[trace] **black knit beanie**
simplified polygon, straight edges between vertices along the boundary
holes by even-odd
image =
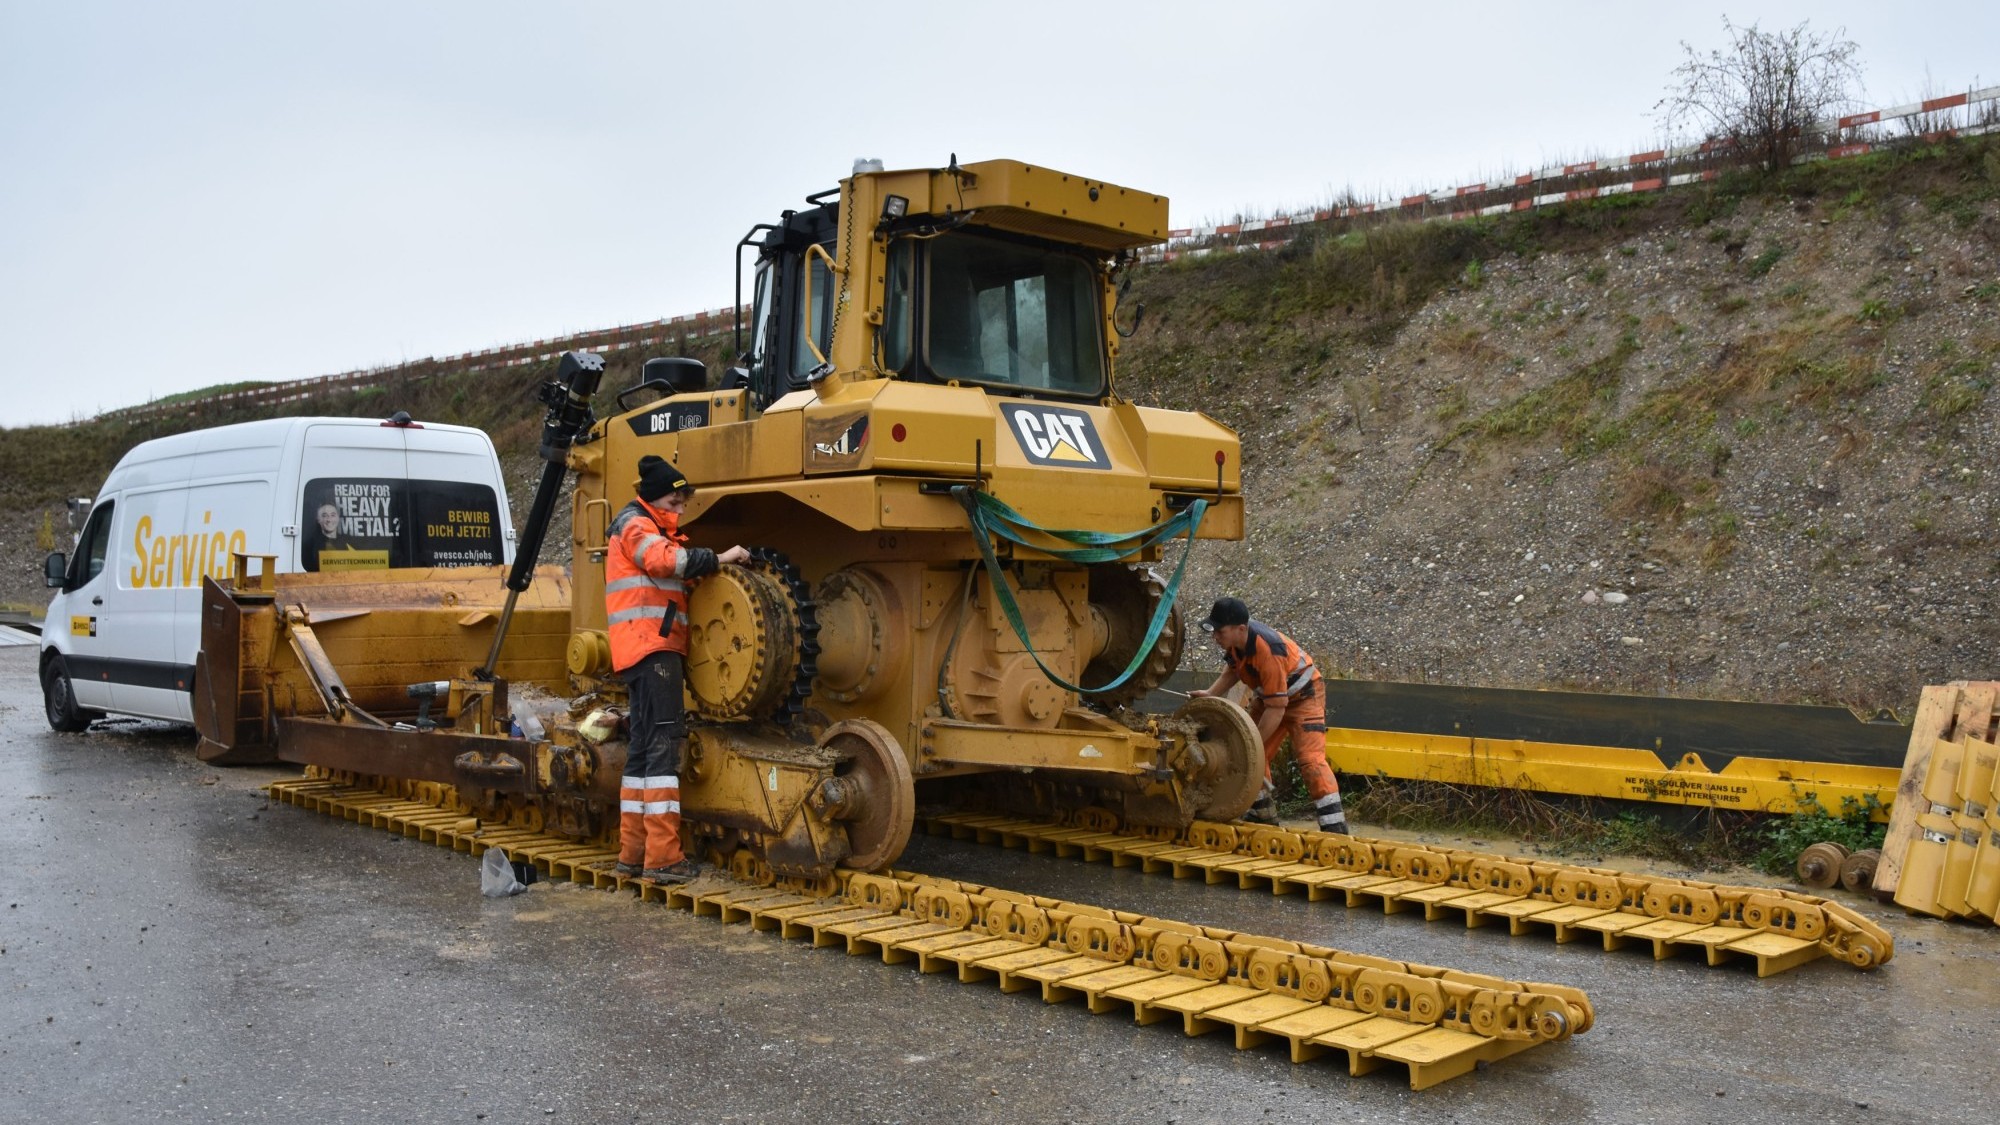
[[[676,467],[658,456],[648,455],[641,458],[638,465],[640,476],[637,487],[637,493],[640,498],[649,502],[657,501],[671,492],[684,490],[692,491],[692,485]]]

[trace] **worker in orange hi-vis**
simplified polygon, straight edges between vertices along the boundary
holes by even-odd
[[[720,552],[688,546],[677,524],[694,487],[680,471],[662,458],[650,455],[640,458],[636,497],[610,522],[605,591],[612,665],[629,687],[627,761],[620,787],[620,853],[616,871],[664,883],[685,883],[699,874],[701,865],[684,853],[681,838],[679,771],[684,733],[683,665],[688,646],[687,593],[690,583],[717,571],[721,564],[747,562],[749,551],[737,545]]]
[[[1258,823],[1278,823],[1270,767],[1287,736],[1314,807],[1319,830],[1349,834],[1338,784],[1325,756],[1325,684],[1310,655],[1292,639],[1252,618],[1245,603],[1235,597],[1217,599],[1200,627],[1212,634],[1228,665],[1210,688],[1190,692],[1191,697],[1220,696],[1239,683],[1250,686],[1252,697],[1248,709],[1263,741],[1266,781],[1245,819]]]

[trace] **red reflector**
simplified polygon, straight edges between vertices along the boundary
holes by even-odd
[[[897,423],[892,426],[891,435],[894,441],[901,442],[905,440],[907,436],[907,431],[905,425],[901,423]]]
[[[1225,465],[1226,460],[1225,451],[1219,450],[1215,454],[1215,463],[1219,466]]]

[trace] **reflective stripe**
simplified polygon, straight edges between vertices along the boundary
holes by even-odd
[[[660,513],[635,498],[613,518],[604,565],[606,622],[613,668],[622,672],[633,668],[651,654],[665,651],[686,653],[688,638],[686,581],[675,572],[689,554],[671,513]]]
[[[1307,664],[1297,672],[1286,688],[1289,694],[1295,695],[1310,687],[1314,672],[1314,665]]]
[[[634,560],[642,569],[649,571],[653,568],[647,565],[646,559],[656,545],[663,542],[667,543],[672,563],[672,579],[662,579],[662,581],[676,580],[685,576],[686,567],[690,557],[690,553],[663,535],[652,535],[643,538],[634,553]],[[684,588],[676,581],[674,588]]]
[[[678,775],[662,775],[660,776],[649,776],[645,778],[643,788],[651,789],[666,788],[679,788]]]
[[[621,813],[643,813],[645,810],[643,802],[634,800],[621,800],[620,805],[620,809]]]
[[[1318,818],[1317,822],[1320,828],[1324,829],[1339,826],[1344,832],[1346,827],[1345,819],[1343,814],[1337,812],[1321,814]]]
[[[644,801],[643,812],[648,815],[654,815],[670,813],[678,814],[680,810],[680,803],[676,799],[667,801]]]
[[[605,590],[607,594],[633,589],[658,589],[672,591],[683,591],[687,589],[686,583],[677,578],[656,578],[644,574],[611,581],[606,585]]]
[[[1318,799],[1314,806],[1321,810],[1339,810],[1342,806],[1341,794],[1337,792]]]
[[[620,782],[621,788],[632,789],[644,788],[644,779],[640,777],[631,775],[623,775]]]

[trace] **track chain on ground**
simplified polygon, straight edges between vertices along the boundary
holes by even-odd
[[[1636,943],[1649,944],[1655,958],[1665,959],[1679,947],[1698,947],[1712,966],[1739,956],[1754,958],[1762,978],[1828,955],[1867,970],[1893,957],[1893,940],[1885,929],[1843,904],[1787,890],[1715,884],[1315,831],[1197,822],[1173,839],[1108,831],[1101,825],[1071,826],[975,812],[925,813],[931,834],[1111,863],[1186,878],[1201,874],[1210,884],[1234,881],[1246,889],[1268,886],[1273,894],[1304,893],[1311,902],[1339,897],[1349,907],[1376,902],[1390,915],[1421,906],[1427,921],[1461,917],[1468,929],[1505,919],[1511,934],[1550,931],[1560,945],[1594,932],[1608,951]]]
[[[886,963],[911,963],[925,973],[955,971],[961,981],[995,980],[1001,992],[1036,991],[1050,1004],[1081,997],[1093,1013],[1129,1010],[1140,1025],[1176,1019],[1190,1037],[1228,1027],[1239,1050],[1283,1040],[1295,1064],[1325,1055],[1344,1057],[1350,1074],[1365,1074],[1393,1061],[1406,1067],[1412,1089],[1422,1089],[1541,1044],[1560,1041],[1590,1029],[1595,1013],[1583,991],[1561,985],[1513,981],[1124,912],[907,872],[873,875],[841,870],[819,894],[747,884],[716,874],[678,887],[617,875],[614,851],[522,828],[484,823],[464,813],[322,776],[271,783],[273,799],[477,855],[494,846],[555,879],[639,894],[641,898],[858,954],[878,952]]]

